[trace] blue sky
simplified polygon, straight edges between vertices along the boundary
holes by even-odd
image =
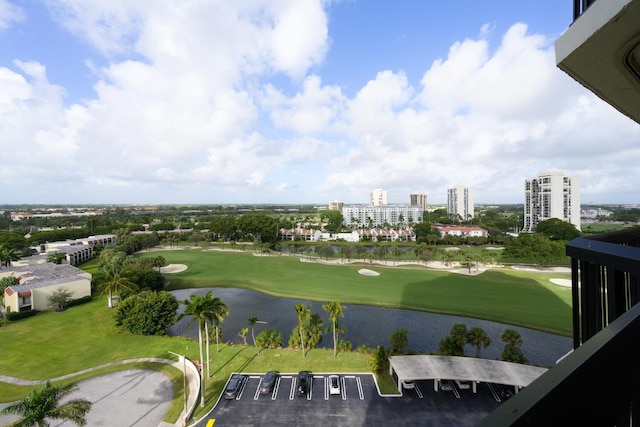
[[[427,193],[429,204],[446,202],[446,189],[459,184],[473,189],[476,203],[523,203],[524,180],[553,169],[580,179],[582,203],[640,203],[635,182],[640,181],[639,127],[576,83],[555,66],[554,42],[570,24],[572,1],[549,0],[533,2],[496,1],[354,0],[283,0],[158,2],[123,0],[85,0],[37,1],[0,0],[0,162],[1,204],[34,203],[183,203],[214,204],[237,203],[365,203],[372,188],[387,189],[390,203],[407,203],[411,192]]]

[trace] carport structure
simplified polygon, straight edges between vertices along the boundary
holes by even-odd
[[[473,392],[476,393],[476,383],[483,382],[510,385],[514,386],[516,393],[519,389],[527,386],[545,372],[546,368],[532,366],[509,362],[469,357],[428,355],[413,355],[409,356],[390,356],[390,374],[396,373],[398,380],[398,390],[401,391],[401,381],[434,380],[434,390],[438,390],[439,380],[450,380],[471,381],[473,386]]]

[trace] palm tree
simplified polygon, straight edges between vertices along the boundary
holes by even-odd
[[[3,409],[0,414],[12,414],[21,416],[22,417],[11,425],[15,427],[49,426],[51,424],[45,419],[64,420],[68,420],[80,426],[86,425],[86,421],[85,417],[91,408],[92,404],[88,400],[82,399],[74,399],[60,405],[60,400],[66,395],[75,389],[75,384],[69,384],[57,387],[51,385],[48,381],[41,387],[30,392],[22,401],[10,405]]]
[[[245,346],[247,343],[247,335],[249,331],[249,328],[247,327],[243,328],[242,328],[238,334],[243,340]]]
[[[310,318],[310,310],[306,305],[302,304],[295,304],[295,310],[297,314],[298,320],[298,326],[300,335],[300,339],[303,357],[307,357],[306,356],[303,333],[303,321]]]
[[[101,296],[106,292],[108,292],[108,304],[109,308],[113,308],[112,298],[114,293],[120,301],[120,294],[122,289],[132,292],[136,290],[136,285],[124,274],[121,266],[114,264],[109,264],[102,267],[105,273],[106,279],[102,284],[103,289],[100,295]]]
[[[20,253],[14,249],[6,247],[7,246],[0,245],[0,268],[3,262],[6,267],[10,267],[13,261],[18,261],[21,257]]]
[[[373,372],[377,374],[383,374],[389,371],[389,358],[390,352],[381,345],[379,345],[376,349],[371,355],[369,359],[369,364],[371,367]]]
[[[61,264],[64,259],[66,258],[66,254],[56,251],[48,255],[46,260],[47,262],[51,262],[57,264]]]
[[[481,347],[486,348],[490,345],[492,340],[488,334],[480,327],[474,326],[469,331],[467,334],[467,343],[476,347],[476,358],[480,358]]]
[[[158,256],[154,258],[153,257],[152,265],[157,268],[157,271],[160,272],[162,267],[166,266],[167,265],[166,260],[163,256]]]
[[[256,317],[252,317],[248,320],[251,330],[251,334],[254,347],[257,347],[256,344],[254,332],[254,328],[255,324],[260,320]]]
[[[337,326],[339,317],[344,317],[343,308],[339,301],[334,301],[326,303],[322,306],[323,310],[327,312],[332,323],[332,330],[334,349],[334,357],[338,356],[337,355],[338,330]]]
[[[220,298],[213,298],[213,295],[210,291],[205,297],[207,298],[205,302],[206,304],[205,321],[206,337],[207,341],[206,345],[207,353],[207,374],[210,378],[210,368],[209,345],[209,337],[208,326],[209,322],[213,322],[215,326],[216,346],[218,353],[219,351],[219,324],[223,321],[224,317],[229,314],[229,307],[225,304],[224,304]]]
[[[197,321],[198,325],[199,353],[200,359],[201,392],[200,393],[201,399],[200,403],[201,407],[205,407],[205,402],[204,397],[205,391],[203,341],[203,330],[208,314],[208,300],[211,300],[212,292],[209,292],[207,295],[203,296],[192,294],[189,299],[183,301],[186,307],[184,312],[177,318],[180,319],[190,314],[192,317],[187,326],[190,326],[192,323]]]

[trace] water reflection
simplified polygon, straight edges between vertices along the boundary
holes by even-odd
[[[437,353],[439,341],[448,334],[454,322],[464,322],[468,328],[478,326],[485,330],[492,340],[492,344],[481,352],[482,358],[499,359],[504,346],[499,337],[506,328],[511,328],[520,332],[523,339],[522,351],[532,365],[548,367],[554,364],[558,359],[571,350],[571,339],[534,330],[464,317],[429,313],[416,311],[357,305],[343,304],[345,318],[340,319],[340,324],[346,328],[346,332],[339,337],[351,342],[354,349],[363,344],[370,348],[382,345],[389,347],[388,337],[396,329],[401,327],[409,330],[409,344],[407,348],[423,353]],[[297,325],[297,318],[294,308],[295,303],[303,303],[311,306],[311,311],[319,313],[323,320],[325,327],[330,324],[327,313],[322,310],[322,302],[314,302],[296,299],[274,297],[251,291],[233,288],[201,288],[172,291],[178,300],[188,299],[191,294],[204,295],[211,290],[228,305],[230,313],[221,324],[224,342],[243,343],[242,338],[238,334],[242,328],[247,327],[249,318],[254,317],[269,323],[255,325],[255,335],[267,328],[275,328],[282,333],[285,347],[292,331]],[[182,319],[169,329],[169,334],[187,336],[197,340],[197,329],[196,322],[189,326],[190,317]],[[333,347],[331,333],[323,335],[322,347]],[[469,357],[475,355],[475,348],[467,346],[466,353]],[[251,343],[250,332],[247,343]],[[185,308],[181,304],[180,311]]]

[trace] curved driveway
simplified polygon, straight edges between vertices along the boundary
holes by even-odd
[[[87,426],[108,426],[119,427],[126,426],[145,427],[172,426],[163,421],[173,398],[173,384],[165,374],[152,370],[135,368],[106,374],[77,382],[78,389],[67,395],[66,399],[83,398],[92,402],[92,407],[87,416]],[[147,361],[171,364],[179,370],[183,369],[183,364],[164,359],[151,358],[122,361],[100,366],[61,377],[50,379],[54,381],[69,378],[90,371],[113,365]],[[199,390],[199,384],[198,379],[191,369],[187,369],[190,393],[187,407],[191,408],[195,406]],[[43,381],[29,381],[0,375],[0,381],[22,385],[33,385],[45,383]],[[0,416],[0,427],[17,420],[17,416]],[[75,426],[75,424],[67,422],[53,421],[50,426]],[[175,426],[183,425],[179,419]],[[5,407],[9,404],[1,404],[0,409]]]

